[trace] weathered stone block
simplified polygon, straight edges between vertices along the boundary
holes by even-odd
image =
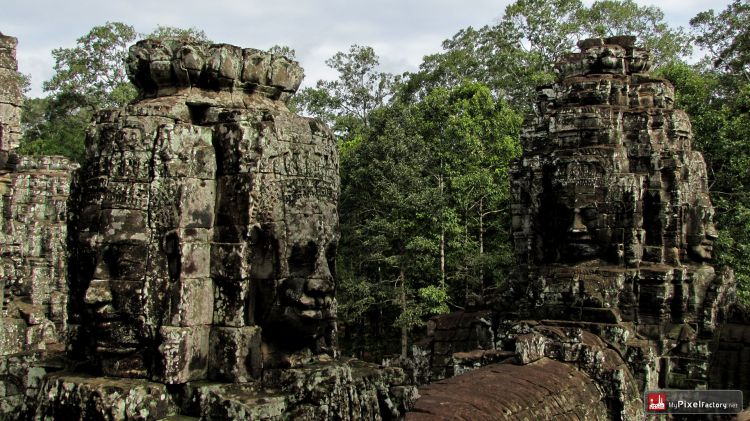
[[[193,178],[184,179],[179,192],[180,214],[179,226],[183,228],[211,228],[214,224],[214,220],[216,200],[215,182],[212,180],[205,180]]]
[[[250,275],[250,268],[249,263],[246,258],[249,253],[248,245],[244,243],[224,243],[214,242],[211,247],[211,277],[218,279],[247,279]]]
[[[159,346],[161,373],[157,376],[160,381],[169,384],[178,384],[205,379],[208,371],[210,326],[175,327],[171,326],[162,326],[160,330],[161,342]]]
[[[0,321],[0,349],[1,355],[8,355],[21,352],[25,349],[26,341],[26,324],[19,318],[2,318]]]
[[[219,326],[226,326],[239,327],[253,324],[254,318],[254,312],[252,295],[251,281],[240,279],[217,279],[215,283],[214,296],[214,303],[213,324]]]
[[[155,421],[177,413],[177,409],[164,384],[134,379],[119,379],[67,374],[52,374],[47,377],[42,388],[40,405],[36,412],[34,419],[42,421],[60,420],[81,421],[100,419],[119,421],[138,419],[146,421]]]
[[[261,340],[261,328],[256,326],[236,327],[221,327],[215,326],[211,328],[210,341],[209,376],[213,380],[233,382],[246,382],[259,377],[262,369]]]
[[[117,181],[110,179],[107,184],[107,190],[108,194],[102,197],[101,207],[105,209],[125,209],[140,210],[148,208],[149,185],[146,183],[133,182],[138,178],[128,178],[128,181]]]
[[[111,158],[104,160],[101,172],[109,175],[110,182],[118,182],[130,183],[135,182],[144,183],[149,180],[152,169],[152,157],[150,151],[125,151],[118,153],[113,151]]]
[[[208,325],[212,324],[214,313],[214,302],[213,298],[214,290],[213,280],[206,277],[204,278],[185,278],[181,279],[172,296],[170,302],[171,325],[182,327]]]
[[[283,90],[292,92],[296,91],[301,83],[304,76],[302,69],[293,62],[283,57],[274,57],[271,64],[270,73],[270,84]]]
[[[215,82],[218,86],[223,87],[232,86],[235,80],[239,80],[241,75],[243,62],[243,53],[241,48],[232,45],[224,44],[218,44],[212,48],[210,55],[206,58],[206,71],[213,76]]]
[[[15,105],[20,105],[22,97],[18,82],[18,74],[15,70],[11,70],[4,68],[0,68],[0,103]]]
[[[265,85],[269,84],[269,75],[271,64],[271,55],[256,49],[248,48],[243,50],[243,58],[242,81],[261,85]]]
[[[257,122],[251,121],[241,121],[239,122],[224,123],[217,126],[214,136],[214,142],[216,149],[216,156],[220,163],[217,174],[218,176],[255,172],[259,171],[259,160],[262,156],[261,152],[260,137],[262,129]]]

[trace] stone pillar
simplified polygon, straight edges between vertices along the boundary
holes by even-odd
[[[20,108],[22,96],[18,81],[16,54],[17,39],[0,33],[0,151],[7,152],[18,147],[20,136]]]

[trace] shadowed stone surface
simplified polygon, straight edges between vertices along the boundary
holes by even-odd
[[[709,384],[710,345],[733,297],[734,281],[731,271],[710,266],[712,244],[716,237],[705,164],[700,153],[691,149],[691,124],[685,112],[673,108],[674,90],[668,81],[650,76],[650,52],[635,46],[634,36],[580,41],[580,53],[570,54],[557,63],[558,83],[539,88],[533,114],[528,117],[520,139],[525,152],[512,166],[512,232],[519,268],[493,300],[493,311],[440,316],[431,321],[432,333],[425,344],[432,359],[432,380],[459,373],[466,384],[472,382],[475,367],[498,361],[520,364],[513,376],[533,382],[539,381],[526,366],[544,357],[571,364],[586,373],[601,391],[608,419],[627,420],[641,418],[644,408],[641,398],[643,390],[661,388],[706,388]],[[545,418],[551,409],[543,405],[529,407],[533,417]],[[417,407],[440,413],[429,404],[418,401]]]
[[[13,149],[17,148],[21,133],[20,112],[22,97],[17,70],[16,52],[17,38],[0,34],[0,168],[4,165],[8,153]]]

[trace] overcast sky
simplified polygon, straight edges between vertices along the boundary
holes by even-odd
[[[41,83],[51,77],[53,64],[50,52],[53,48],[75,46],[75,41],[93,27],[109,21],[120,21],[134,26],[138,32],[149,33],[158,25],[200,28],[214,41],[264,49],[279,44],[294,48],[306,74],[304,85],[313,85],[317,79],[331,79],[336,76],[323,62],[338,51],[346,51],[351,44],[371,45],[381,58],[382,70],[394,73],[416,70],[424,55],[440,51],[442,41],[453,36],[459,30],[469,26],[480,27],[498,20],[510,0],[223,0],[67,0],[5,0],[0,15],[0,32],[19,38],[18,52],[19,70],[32,76],[32,96],[42,96]],[[661,8],[671,24],[687,27],[689,19],[702,10],[713,8],[718,11],[725,8],[730,0],[660,0],[635,0],[641,4],[654,4]]]

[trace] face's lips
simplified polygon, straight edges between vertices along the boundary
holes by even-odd
[[[108,354],[125,355],[134,353],[139,349],[135,347],[125,347],[127,346],[119,347],[114,347],[109,344],[103,344],[97,341],[97,345],[95,349],[97,353]]]
[[[109,354],[122,355],[130,354],[139,350],[138,335],[138,329],[126,321],[115,309],[111,304],[107,303],[89,307],[89,311],[94,329],[90,332],[93,337],[97,352]]]
[[[591,244],[593,242],[593,238],[586,232],[570,232],[567,236],[568,243],[573,244],[579,243],[585,245]]]

